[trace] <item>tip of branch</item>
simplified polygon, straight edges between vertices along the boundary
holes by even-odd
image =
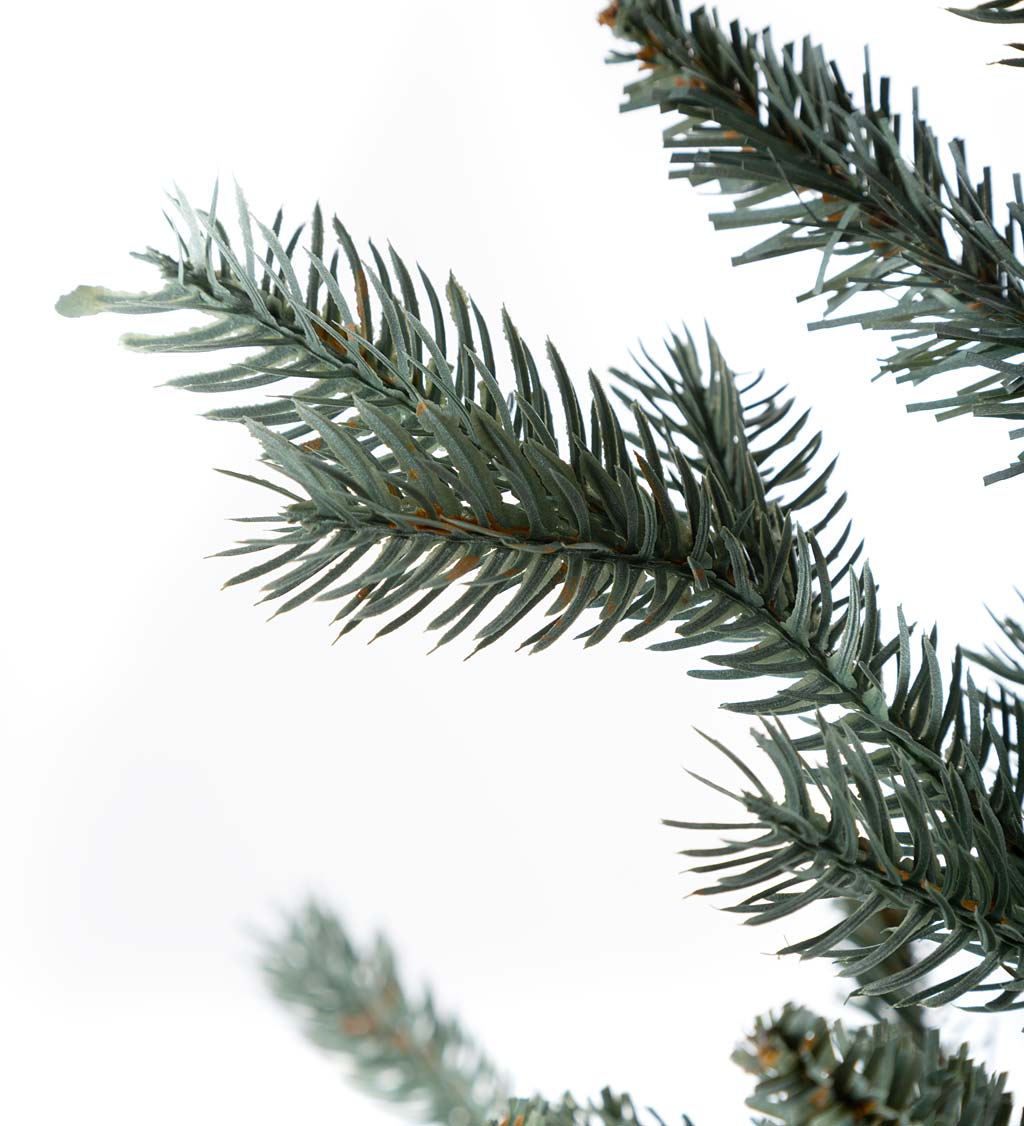
[[[54,306],[57,313],[64,317],[73,318],[95,315],[105,310],[106,306],[103,298],[110,295],[110,291],[103,287],[96,286],[80,285],[70,292],[59,297]]]
[[[620,5],[619,0],[613,0],[608,5],[599,12],[596,18],[599,25],[609,27],[613,29],[615,27]]]

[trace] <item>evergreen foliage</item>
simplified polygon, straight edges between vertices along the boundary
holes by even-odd
[[[963,415],[1010,420],[1024,419],[1024,266],[1017,251],[1024,229],[1024,190],[1017,174],[1005,225],[997,225],[991,173],[986,168],[977,184],[969,173],[963,141],[951,144],[952,168],[944,166],[937,138],[920,114],[915,92],[910,128],[910,154],[901,146],[902,121],[891,105],[889,79],[874,81],[869,66],[864,73],[862,105],[856,103],[837,68],[811,40],[776,50],[769,30],[755,35],[734,22],[726,29],[701,6],[685,17],[676,0],[622,0],[611,5],[602,18],[637,50],[613,54],[613,62],[638,61],[649,73],[627,86],[625,110],[655,106],[671,118],[663,133],[675,176],[697,185],[712,184],[734,199],[733,210],[711,216],[716,229],[771,227],[773,232],[734,262],[741,264],[811,249],[822,255],[815,283],[800,300],[826,294],[826,317],[812,328],[853,323],[897,334],[901,344],[880,370],[916,387],[930,379],[977,366],[989,373],[942,397],[914,403],[909,410],[933,410],[941,420]],[[878,291],[890,300],[841,317],[831,315],[848,302]],[[1010,466],[986,476],[989,484],[1024,472],[1024,452]],[[1024,427],[1011,430],[1011,437],[1024,440]]]
[[[461,1126],[486,1126],[508,1100],[507,1082],[451,1018],[440,1016],[429,993],[419,1002],[411,1002],[397,974],[394,955],[386,939],[378,938],[369,951],[358,951],[337,918],[312,902],[288,921],[284,934],[265,943],[263,969],[274,995],[299,1012],[307,1036],[319,1047],[347,1059],[351,1080],[375,1096],[400,1105],[424,1121]]]
[[[598,1101],[582,1105],[568,1093],[555,1103],[539,1097],[509,1098],[507,1081],[453,1018],[440,1015],[429,992],[419,1001],[411,1001],[398,975],[394,953],[385,938],[378,936],[368,951],[354,945],[339,918],[313,901],[287,920],[283,933],[264,942],[263,970],[273,994],[297,1013],[309,1038],[314,1044],[346,1061],[350,1080],[377,1098],[396,1104],[422,1121],[467,1126],[643,1126],[630,1097],[603,1090]],[[650,1126],[665,1126],[655,1115]]]
[[[471,656],[514,631],[538,608],[545,620],[519,642],[533,654],[569,637],[593,647],[613,636],[685,657],[691,677],[732,682],[743,695],[722,705],[759,720],[743,753],[708,740],[742,775],[741,789],[706,781],[743,807],[734,822],[667,822],[729,835],[719,845],[683,849],[746,921],[757,926],[830,899],[843,913],[825,932],[791,943],[785,952],[833,960],[875,1023],[852,1033],[792,1007],[760,1023],[741,1061],[760,1077],[752,1107],[780,1122],[1007,1123],[1009,1096],[964,1053],[944,1054],[923,1010],[965,1000],[985,1012],[1024,1008],[1024,627],[1011,618],[999,621],[1009,649],[956,650],[945,670],[936,636],[880,604],[876,580],[833,489],[834,460],[821,463],[822,439],[784,390],[738,380],[710,335],[702,351],[684,330],[604,383],[590,372],[587,398],[549,341],[542,366],[504,310],[498,334],[453,276],[440,291],[389,247],[362,259],[344,224],[321,213],[286,237],[282,212],[268,227],[236,193],[237,233],[230,237],[215,196],[205,211],[176,194],[176,253],[145,251],[163,285],[140,295],[83,285],[57,302],[62,314],[196,312],[206,315],[200,326],[122,338],[134,351],[229,354],[220,367],[170,381],[194,393],[225,396],[207,417],[246,424],[275,478],[226,470],[272,495],[276,511],[244,518],[262,529],[223,553],[249,563],[227,585],[259,580],[279,614],[313,601],[331,603],[340,637],[366,623],[378,639],[424,615],[438,646],[472,637]],[[687,19],[673,0],[620,0],[602,14],[650,73],[628,88],[628,108],[654,104],[674,116],[665,136],[684,177],[738,197],[718,226],[781,226],[741,261],[817,248],[822,256],[814,293],[829,294],[828,311],[875,290],[892,304],[847,319],[900,332],[901,347],[883,369],[913,383],[976,365],[988,374],[945,400],[915,405],[951,414],[1024,419],[1024,267],[1015,254],[1024,219],[1019,177],[1005,230],[996,230],[990,177],[972,188],[958,143],[952,179],[942,167],[936,139],[914,109],[914,160],[903,154],[885,79],[858,110],[821,50],[805,42],[800,57],[697,8]],[[507,1101],[503,1079],[454,1022],[407,998],[386,942],[361,953],[330,914],[312,904],[267,949],[265,969],[275,993],[301,1012],[310,1037],[349,1059],[357,1083],[429,1120],[454,1126],[609,1126],[640,1121],[630,1100],[604,1092],[599,1103]],[[983,18],[1012,16],[1014,4],[994,4]],[[987,480],[1024,473],[1024,459]],[[853,265],[829,272],[836,255],[853,256]]]
[[[169,336],[124,338],[132,349],[183,352],[263,347],[261,358],[174,382],[205,393],[299,378],[307,385],[264,405],[216,409],[213,418],[243,418],[263,447],[264,459],[297,487],[272,529],[225,554],[273,553],[229,582],[268,579],[266,599],[283,599],[279,612],[311,600],[340,602],[341,635],[370,620],[378,638],[406,624],[442,596],[445,607],[427,625],[444,645],[473,625],[477,652],[502,637],[546,598],[551,620],[520,643],[538,653],[577,628],[590,646],[614,634],[635,641],[671,624],[675,635],[650,646],[664,653],[704,646],[708,667],[688,670],[701,679],[782,681],[772,694],[725,705],[758,716],[802,715],[810,725],[795,741],[777,724],[754,737],[779,770],[785,795],[778,802],[744,765],[758,792],[741,797],[759,834],[750,846],[729,845],[725,867],[757,861],[748,873],[722,877],[722,889],[761,887],[744,905],[754,922],[772,920],[820,898],[864,897],[875,909],[902,908],[909,918],[878,950],[916,938],[937,942],[918,977],[964,949],[979,956],[978,968],[944,984],[933,1004],[959,996],[1002,968],[1005,991],[987,1007],[1013,1007],[1024,982],[1024,779],[1019,752],[1024,704],[1007,693],[995,700],[976,688],[959,652],[946,679],[937,660],[935,630],[922,637],[915,663],[910,628],[897,610],[897,631],[886,641],[871,568],[847,548],[849,525],[831,532],[845,497],[829,505],[824,495],[834,463],[813,469],[822,438],[802,434],[807,415],[790,420],[791,403],[754,383],[742,392],[712,339],[709,377],[701,376],[693,341],[672,337],[667,367],[646,355],[636,374],[618,372],[620,398],[630,399],[635,430],[623,430],[599,381],[592,376],[589,424],[556,350],[547,348],[563,415],[559,427],[533,355],[506,314],[503,323],[516,390],[505,399],[486,322],[454,280],[446,287],[452,315],[446,326],[430,279],[420,279],[434,317],[432,332],[419,320],[417,291],[401,258],[391,253],[398,292],[379,254],[376,272],[352,259],[359,323],[322,252],[322,220],[314,214],[308,286],[297,283],[297,239],[288,248],[239,203],[245,257],[236,257],[222,224],[179,197],[181,258],[146,253],[166,278],[163,291],[145,296],[82,288],[63,302],[63,311],[203,309],[213,323]],[[799,946],[799,953],[837,956],[832,935]],[[890,976],[861,989],[881,994],[918,980]],[[815,503],[827,510],[806,531],[796,518]],[[247,232],[257,227],[266,241],[257,253]],[[825,820],[810,796],[812,788],[832,813]],[[991,782],[981,772],[991,759],[998,767]],[[824,768],[805,756],[826,751]],[[345,227],[334,224],[345,251]]]
[[[757,890],[731,909],[746,914],[754,925],[781,918],[821,898],[847,896],[859,902],[856,910],[821,934],[788,946],[783,952],[836,959],[844,977],[867,972],[914,940],[936,944],[925,956],[889,974],[859,983],[858,994],[886,996],[893,1005],[943,1006],[971,990],[994,988],[983,983],[999,967],[1009,971],[1002,994],[985,1004],[985,1009],[1024,1008],[1024,958],[1019,861],[1005,862],[1007,842],[986,809],[978,819],[969,804],[928,796],[912,761],[894,748],[895,760],[881,782],[862,743],[846,725],[820,722],[828,757],[823,767],[808,763],[779,724],[768,724],[753,737],[773,761],[784,787],[784,799],[776,798],[744,761],[726,751],[755,788],[734,796],[752,817],[731,825],[669,822],[681,828],[749,829],[754,836],[710,849],[686,849],[685,855],[713,860],[694,869],[702,873],[723,873],[715,886],[701,889],[701,894]],[[846,949],[841,945],[859,925],[894,907],[905,912],[899,924],[866,949]],[[943,981],[928,980],[946,961],[965,949],[979,957],[976,965]],[[954,771],[947,772],[942,783],[967,800]]]
[[[797,1126],[879,1126],[889,1123],[901,1126],[1009,1126],[1013,1102],[1005,1090],[1005,1075],[992,1076],[969,1059],[965,1045],[953,1056],[942,1051],[936,1031],[930,1030],[919,1044],[905,1031],[884,1023],[848,1031],[839,1021],[832,1025],[804,1009],[789,1005],[778,1015],[759,1019],[748,1042],[737,1050],[733,1059],[758,1079],[756,1090],[748,1100],[749,1107],[768,1116],[757,1121]]]

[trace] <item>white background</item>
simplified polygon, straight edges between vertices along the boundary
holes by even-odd
[[[743,749],[746,725],[716,710],[719,695],[685,676],[686,659],[613,644],[588,653],[570,643],[531,660],[502,645],[465,664],[466,644],[432,655],[416,627],[367,648],[358,633],[332,649],[327,608],[314,605],[266,626],[254,587],[218,593],[232,561],[203,561],[240,533],[225,517],[263,511],[264,497],[210,467],[250,468],[254,451],[244,432],[197,418],[211,402],[154,386],[190,368],[182,357],[135,357],[116,348],[117,335],[141,322],[59,320],[52,301],[79,282],[142,289],[154,279],[127,251],[168,244],[161,193],[176,180],[197,199],[236,176],[265,217],[283,200],[297,223],[318,197],[359,235],[393,243],[441,281],[450,265],[493,317],[504,300],[535,350],[550,333],[577,377],[624,362],[638,337],[655,344],[667,325],[710,320],[734,366],[789,383],[842,458],[837,473],[881,584],[890,624],[900,599],[912,618],[941,621],[944,650],[994,637],[982,603],[1009,610],[1020,561],[1020,481],[984,490],[981,473],[1007,464],[1010,448],[998,424],[905,414],[906,390],[868,380],[889,342],[850,329],[807,334],[813,310],[792,300],[814,280],[811,258],[734,271],[728,261],[747,241],[714,235],[705,219],[714,202],[667,178],[657,113],[617,115],[626,68],[601,65],[611,37],[594,22],[596,1],[245,3],[22,5],[8,18],[3,78],[9,168],[3,179],[5,352],[4,771],[0,797],[3,1029],[0,1111],[9,1123],[376,1123],[391,1119],[344,1086],[335,1063],[307,1046],[261,988],[249,926],[267,925],[313,890],[343,912],[360,938],[385,927],[414,982],[429,978],[524,1089],[593,1095],[607,1082],[672,1118],[687,1110],[700,1126],[745,1121],[747,1082],[727,1056],[756,1013],[793,997],[835,1013],[840,994],[829,966],[776,959],[770,952],[815,926],[807,915],[771,932],[745,929],[692,892],[676,849],[706,842],[658,824],[710,808],[685,766],[729,777],[691,729],[695,723]],[[983,65],[1001,52],[999,32],[955,19],[929,0],[864,0],[860,5],[730,0],[724,14],[774,25],[778,41],[813,29],[858,85],[861,43],[870,40],[877,73],[895,73],[900,105],[919,82],[927,114],[943,136],[968,135],[974,162],[993,161],[1001,195],[1022,156],[1018,124],[1024,75]],[[1008,1066],[1020,1019],[970,1021],[952,1014],[945,1026]]]

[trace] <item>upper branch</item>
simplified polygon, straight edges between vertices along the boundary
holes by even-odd
[[[856,105],[836,66],[809,40],[776,51],[770,33],[744,33],[736,22],[722,29],[715,14],[698,7],[686,20],[676,0],[621,0],[608,8],[601,18],[638,47],[632,54],[613,53],[612,62],[636,60],[650,73],[627,87],[626,109],[655,105],[673,115],[664,133],[676,175],[697,185],[712,182],[736,200],[732,211],[711,216],[717,228],[782,227],[735,261],[750,262],[812,248],[822,254],[816,284],[803,298],[828,293],[828,314],[865,291],[885,291],[893,303],[843,317],[832,317],[812,327],[849,323],[900,333],[903,343],[882,369],[915,386],[934,376],[975,366],[989,373],[944,397],[911,405],[910,410],[935,410],[941,419],[967,413],[1010,420],[1024,418],[1024,268],[1016,249],[1024,227],[1024,196],[1019,175],[1005,228],[996,227],[990,172],[975,185],[968,172],[963,141],[952,143],[953,173],[944,169],[936,136],[918,113],[916,93],[911,124],[912,157],[901,147],[901,117],[891,109],[888,78],[875,85],[869,71],[864,75],[864,104]],[[985,477],[988,483],[1024,472],[1024,452],[1011,467]],[[853,264],[828,272],[840,254]],[[1024,428],[1011,431],[1011,437],[1024,438]]]

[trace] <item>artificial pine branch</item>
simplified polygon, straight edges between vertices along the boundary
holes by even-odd
[[[245,422],[289,486],[238,473],[289,502],[267,518],[273,529],[224,554],[276,552],[230,581],[268,579],[266,597],[287,611],[311,599],[341,601],[342,634],[376,617],[379,637],[404,625],[440,598],[444,607],[430,622],[444,644],[474,627],[479,650],[506,635],[549,596],[548,621],[522,643],[536,653],[574,631],[591,646],[618,632],[627,641],[674,629],[654,650],[703,649],[708,664],[689,675],[728,680],[771,677],[772,695],[727,705],[764,719],[753,739],[778,772],[783,796],[774,795],[744,758],[715,743],[754,788],[733,794],[748,819],[699,827],[744,834],[711,849],[686,849],[718,882],[702,892],[746,894],[733,909],[762,924],[827,898],[849,905],[842,921],[786,951],[835,959],[879,1024],[851,1033],[795,1008],[761,1022],[741,1062],[760,1077],[751,1106],[783,1123],[1007,1124],[1011,1105],[1003,1084],[966,1057],[944,1055],[919,1010],[998,991],[984,1009],[1024,1009],[1024,707],[1012,687],[1024,681],[1019,660],[1001,653],[965,654],[1006,682],[997,695],[976,688],[958,650],[948,679],[939,667],[936,631],[922,637],[917,661],[903,614],[886,642],[874,576],[835,522],[846,497],[827,498],[834,463],[816,468],[822,436],[808,436],[782,392],[739,386],[710,336],[707,376],[691,339],[672,336],[664,366],[645,352],[633,371],[612,373],[631,420],[624,426],[594,375],[588,412],[553,347],[548,347],[560,419],[533,356],[506,313],[501,318],[516,389],[503,389],[486,320],[453,278],[445,289],[450,315],[422,270],[418,282],[394,250],[365,264],[337,219],[332,254],[319,207],[301,247],[302,227],[285,242],[281,212],[269,228],[255,221],[238,193],[240,241],[233,247],[214,203],[204,213],[179,195],[178,256],[146,252],[165,280],[159,293],[132,295],[83,286],[59,302],[62,313],[203,311],[208,324],[162,337],[128,336],[128,346],[151,351],[257,350],[221,369],[171,381],[199,393],[276,388],[270,399],[210,411],[211,417]],[[972,188],[959,141],[953,179],[943,170],[935,137],[914,110],[914,162],[903,156],[885,79],[859,110],[818,48],[773,50],[770,37],[724,31],[700,8],[685,22],[676,0],[619,0],[602,14],[652,74],[629,88],[631,102],[683,115],[667,134],[683,176],[739,197],[717,226],[782,225],[741,262],[816,247],[823,255],[813,294],[828,294],[828,313],[867,290],[896,298],[892,307],[845,318],[910,339],[882,369],[914,384],[973,365],[990,374],[949,398],[911,408],[1024,419],[1024,269],[1015,248],[1024,226],[1020,178],[1005,235],[994,227],[990,176]],[[313,905],[268,949],[265,970],[276,993],[303,1011],[310,1037],[349,1058],[361,1085],[445,1126],[632,1126],[640,1121],[630,1100],[604,1091],[599,1104],[505,1099],[501,1078],[455,1024],[405,997],[386,943],[359,953],[336,920]],[[999,0],[959,14],[998,23],[1019,21],[1018,0]],[[975,962],[942,981],[931,976],[962,952]],[[1007,618],[1002,631],[1020,652],[1021,626]],[[988,481],[1024,473],[1023,455]],[[830,277],[829,262],[842,253],[857,260]],[[353,274],[354,297],[339,283],[339,261]],[[805,722],[798,739],[781,724],[787,714]]]
[[[615,0],[599,17],[619,35],[637,45],[633,53],[614,52],[611,62],[638,61],[649,74],[626,87],[626,110],[655,105],[672,117],[664,132],[675,175],[697,185],[712,183],[736,200],[732,211],[711,216],[716,228],[782,227],[734,262],[753,262],[812,248],[822,254],[816,284],[801,299],[827,293],[827,314],[866,292],[882,292],[892,303],[843,317],[828,317],[812,327],[854,323],[895,333],[902,344],[881,370],[915,386],[931,378],[973,366],[989,373],[941,399],[911,404],[910,410],[934,410],[940,420],[964,414],[1012,420],[1024,419],[1024,267],[1016,249],[1024,228],[1024,196],[1018,175],[1005,229],[996,228],[990,170],[976,186],[968,173],[963,142],[952,143],[953,175],[943,167],[938,141],[913,104],[911,159],[900,146],[901,117],[890,109],[889,81],[883,77],[876,89],[869,70],[864,76],[864,106],[857,107],[837,68],[806,38],[798,55],[792,44],[776,52],[770,33],[743,32],[736,21],[726,30],[701,6],[685,18],[678,0]],[[989,484],[1024,472],[1023,452],[1011,466],[985,477]],[[836,256],[853,257],[853,264],[829,273]],[[1023,427],[1010,436],[1024,439]]]
[[[397,1103],[422,1120],[444,1126],[486,1126],[508,1101],[507,1082],[453,1020],[439,1015],[429,992],[420,1001],[411,1001],[397,976],[393,952],[385,939],[379,937],[368,952],[355,948],[337,917],[313,902],[289,919],[284,934],[266,943],[262,970],[273,993],[299,1014],[306,1036],[321,1048],[348,1060],[351,1081],[380,1100]]]
[[[277,528],[226,553],[277,552],[230,581],[269,578],[267,599],[283,599],[279,613],[313,598],[341,603],[342,633],[390,614],[375,636],[391,633],[442,597],[446,607],[426,627],[444,630],[438,645],[475,626],[478,651],[510,631],[547,597],[549,621],[522,643],[537,653],[598,614],[580,635],[592,646],[616,632],[633,641],[674,623],[675,637],[651,645],[656,651],[714,647],[694,676],[732,681],[766,676],[784,684],[768,696],[727,705],[755,715],[834,716],[792,743],[794,753],[833,749],[834,733],[866,743],[865,760],[879,787],[877,815],[886,837],[854,875],[886,906],[917,907],[916,920],[947,954],[963,947],[978,954],[987,972],[1019,960],[1024,880],[1020,703],[1013,697],[989,698],[964,676],[959,651],[947,685],[937,660],[935,631],[922,637],[916,665],[902,613],[894,637],[884,642],[876,586],[867,563],[855,570],[859,547],[843,558],[849,526],[826,544],[842,496],[805,532],[795,517],[812,504],[829,505],[824,492],[831,470],[812,471],[821,436],[805,439],[779,394],[739,387],[712,341],[710,378],[702,378],[692,342],[673,338],[666,368],[649,358],[619,381],[645,400],[632,406],[635,431],[624,432],[599,382],[591,376],[590,425],[556,350],[548,348],[563,419],[559,427],[536,362],[507,315],[502,319],[517,390],[505,399],[486,322],[454,280],[446,288],[452,316],[447,325],[430,279],[421,277],[434,331],[421,322],[416,288],[401,258],[390,254],[398,290],[375,250],[376,271],[358,261],[344,226],[333,226],[353,275],[358,325],[337,278],[338,250],[326,265],[319,210],[312,223],[307,286],[298,283],[297,236],[283,247],[275,229],[255,223],[240,199],[243,253],[236,255],[216,214],[216,199],[207,214],[177,200],[186,227],[177,260],[150,250],[166,284],[157,295],[132,295],[85,287],[60,302],[63,312],[204,310],[213,323],[170,336],[126,338],[136,349],[185,352],[260,347],[258,357],[173,382],[205,393],[285,382],[285,393],[266,403],[211,412],[218,418],[243,418],[263,445],[265,460],[297,485],[299,493],[250,476],[293,502],[271,520]],[[815,873],[808,899],[848,895],[850,874],[836,870],[828,829],[793,861]],[[972,863],[949,877],[943,819],[948,815],[996,867],[997,895]],[[913,858],[914,887],[904,887],[902,842],[943,858],[937,866]],[[852,790],[860,762],[833,752],[830,768]],[[902,795],[911,777],[922,798],[908,806]],[[962,908],[961,899],[984,905],[978,913]],[[758,910],[779,908],[768,892]],[[916,817],[924,800],[937,816]],[[946,898],[918,886],[946,888]],[[257,254],[253,226],[264,235]],[[991,759],[995,778],[982,780]]]
[[[368,1094],[436,1126],[643,1126],[630,1098],[604,1089],[598,1102],[580,1104],[569,1093],[553,1103],[539,1097],[509,1098],[507,1081],[453,1019],[440,1016],[429,992],[419,1001],[411,1001],[397,974],[394,952],[382,936],[365,952],[354,946],[338,917],[313,901],[289,918],[283,934],[266,942],[261,963],[270,990],[299,1016],[306,1036],[320,1048],[345,1059],[351,1080]],[[654,1114],[651,1126],[665,1126]]]
[[[759,1080],[747,1106],[767,1116],[758,1122],[802,1126],[1009,1126],[1013,1098],[1005,1091],[1006,1075],[990,1075],[982,1065],[971,1061],[965,1044],[954,1056],[942,1051],[936,1031],[929,1031],[921,1041],[890,1023],[850,1030],[838,1022],[832,1025],[805,1009],[788,1004],[779,1015],[758,1018],[752,1036],[734,1053],[734,1061]]]
[[[780,724],[768,724],[753,737],[772,763],[784,788],[783,798],[776,798],[747,762],[713,741],[755,788],[735,794],[712,782],[714,788],[739,802],[751,816],[747,822],[666,821],[676,827],[750,832],[713,848],[685,849],[682,854],[703,860],[693,871],[717,876],[716,883],[697,892],[704,895],[754,891],[727,910],[745,914],[750,925],[772,922],[825,898],[852,898],[858,908],[822,933],[784,948],[782,953],[831,958],[841,966],[840,975],[859,979],[854,995],[886,998],[893,1007],[945,1005],[972,991],[1001,993],[982,1007],[990,1012],[1024,1007],[1024,872],[1008,860],[1002,835],[990,814],[977,821],[970,816],[971,784],[961,782],[955,771],[944,768],[945,799],[926,793],[911,761],[897,751],[896,769],[882,780],[857,736],[845,725],[818,719],[828,758],[822,767],[801,756]],[[893,908],[901,915],[870,944],[844,945],[864,923]],[[946,980],[930,981],[928,976],[964,950],[978,958],[974,965]],[[934,946],[920,959],[894,957],[915,941]],[[979,776],[972,788],[983,793]]]

